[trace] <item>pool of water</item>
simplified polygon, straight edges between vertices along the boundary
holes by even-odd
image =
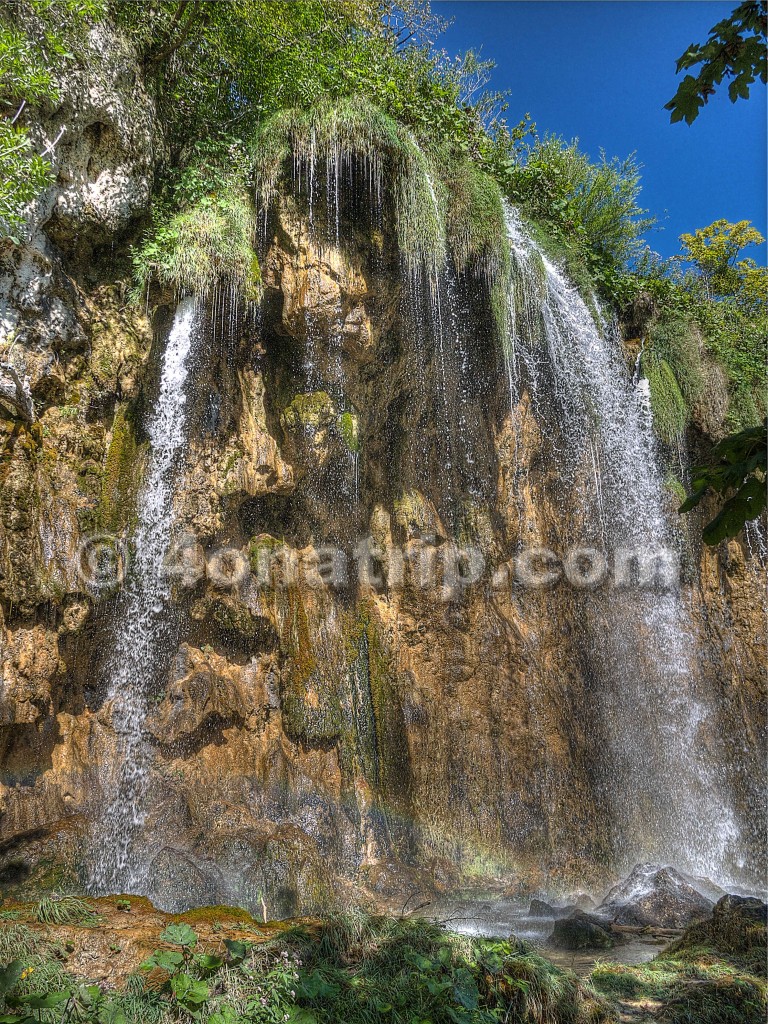
[[[483,894],[470,894],[437,900],[421,911],[424,916],[462,934],[505,938],[513,935],[532,944],[539,953],[559,966],[570,969],[581,976],[590,972],[597,960],[608,960],[629,964],[639,964],[653,959],[665,946],[668,940],[655,940],[651,937],[631,935],[628,939],[609,950],[581,950],[577,952],[559,950],[546,945],[554,924],[554,917],[531,917],[528,912],[529,904]]]

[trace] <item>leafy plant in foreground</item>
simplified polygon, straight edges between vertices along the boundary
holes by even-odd
[[[757,518],[766,508],[766,436],[768,424],[764,423],[760,426],[750,428],[724,438],[713,450],[712,460],[708,465],[695,467],[692,472],[692,492],[680,508],[681,513],[688,513],[699,504],[709,491],[728,496],[713,520],[704,527],[702,535],[706,544],[715,545],[726,538],[736,536],[747,522]]]

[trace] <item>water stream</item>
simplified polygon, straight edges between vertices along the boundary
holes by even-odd
[[[737,867],[734,857],[739,835],[717,765],[716,734],[705,689],[696,664],[697,654],[690,616],[677,586],[660,583],[651,586],[615,585],[577,591],[574,642],[591,678],[596,729],[608,746],[599,758],[596,791],[609,808],[617,866],[626,867],[639,860],[658,859],[725,882]],[[564,275],[532,240],[515,210],[507,209],[507,224],[515,269],[510,304],[511,334],[507,358],[512,411],[527,391],[556,464],[563,497],[559,539],[603,551],[612,564],[621,550],[637,552],[639,559],[663,552],[667,571],[674,566],[678,542],[664,509],[668,505],[644,389],[628,372],[619,342]]]
[[[91,890],[96,893],[142,891],[144,861],[138,841],[146,816],[146,789],[151,757],[144,730],[149,686],[172,639],[174,619],[169,600],[169,581],[163,567],[172,536],[174,486],[187,438],[187,386],[194,348],[201,332],[201,313],[196,299],[188,298],[179,303],[163,356],[158,397],[146,424],[151,451],[137,505],[137,523],[133,538],[133,558],[126,581],[118,599],[112,629],[112,647],[107,660],[107,699],[118,744],[114,775],[101,781],[107,792],[102,816],[97,825],[97,851],[91,866]]]

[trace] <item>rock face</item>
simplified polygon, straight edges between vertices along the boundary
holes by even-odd
[[[682,876],[672,868],[649,864],[637,865],[627,879],[610,890],[598,911],[618,924],[643,927],[684,928],[697,921],[708,917],[712,910],[712,902],[686,882]]]
[[[600,680],[574,590],[521,585],[513,559],[523,546],[557,545],[581,478],[565,488],[556,461],[557,441],[525,392],[512,406],[486,278],[478,267],[450,282],[463,318],[443,350],[426,284],[416,289],[400,263],[386,209],[380,226],[355,207],[343,208],[341,241],[312,234],[305,202],[287,192],[274,203],[260,257],[266,294],[257,320],[218,297],[188,400],[193,429],[175,493],[174,626],[163,663],[147,667],[145,732],[153,754],[146,819],[147,891],[166,909],[194,903],[239,903],[274,917],[359,902],[398,905],[412,893],[494,878],[526,894],[600,886],[620,868],[595,767],[604,749],[604,723],[595,710]],[[29,239],[1,253],[0,314],[4,330],[22,329],[10,359],[30,379],[36,424],[0,404],[0,599],[0,877],[7,886],[49,886],[62,876],[87,882],[109,779],[119,765],[119,731],[104,691],[104,660],[119,622],[117,586],[131,555],[128,543],[146,452],[144,409],[156,394],[158,359],[174,310],[158,295],[147,312],[126,302],[127,248],[146,213],[163,141],[130,44],[115,34],[92,41],[104,53],[103,80],[68,80],[59,109],[42,116],[37,130],[50,140],[66,125],[57,153],[58,180],[39,205]],[[745,540],[703,553],[693,532],[688,539],[684,600],[692,612],[706,685],[718,690],[717,713],[689,742],[740,753],[724,763],[745,840],[759,861],[759,824],[752,813],[760,774],[763,716],[759,561]],[[616,912],[655,922],[692,920],[705,904],[660,870],[651,895],[632,901],[611,895]]]

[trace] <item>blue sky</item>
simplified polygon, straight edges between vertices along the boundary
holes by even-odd
[[[647,239],[664,257],[679,252],[678,236],[719,218],[751,220],[766,236],[766,86],[754,84],[749,99],[732,104],[722,86],[692,125],[669,124],[669,113],[662,108],[676,90],[675,61],[691,42],[705,41],[711,26],[732,12],[738,0],[724,3],[707,0],[572,0],[566,3],[555,0],[433,0],[433,11],[454,22],[436,44],[454,54],[472,47],[497,63],[491,87],[510,90],[508,120],[513,124],[528,110],[540,130],[578,138],[582,149],[597,159],[601,147],[610,155],[625,156],[634,150],[643,166],[643,205],[656,215],[663,230],[652,230]],[[765,246],[747,253],[759,260],[765,260]]]

